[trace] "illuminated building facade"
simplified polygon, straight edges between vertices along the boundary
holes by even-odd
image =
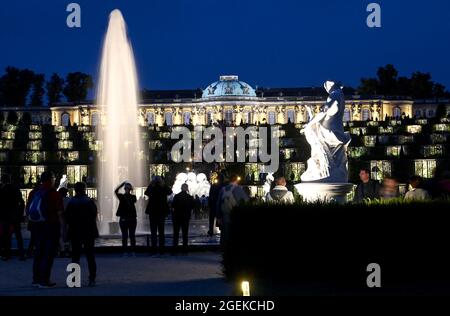
[[[170,136],[172,125],[205,126],[217,123],[233,126],[245,125],[280,125],[280,172],[291,182],[298,182],[305,167],[310,148],[299,131],[308,118],[305,104],[319,111],[326,98],[326,92],[321,88],[256,89],[234,76],[221,76],[219,80],[200,90],[146,91],[136,122],[140,127],[145,146],[144,158],[148,167],[148,179],[154,175],[163,175],[171,182],[177,172],[192,168],[206,173],[220,169],[231,169],[243,175],[242,182],[250,187],[252,194],[259,194],[264,180],[259,163],[231,163],[223,165],[211,165],[198,163],[175,164],[171,161],[170,152],[173,141]],[[381,179],[385,176],[394,175],[404,181],[410,175],[417,174],[429,179],[439,165],[449,165],[450,122],[448,115],[450,108],[450,100],[414,100],[405,98],[360,96],[350,89],[343,89],[346,95],[345,126],[352,136],[349,154],[351,181],[358,181],[357,174],[361,166],[371,168],[374,179]],[[84,103],[80,104],[57,104],[50,107],[34,108],[2,108],[0,112],[3,116],[0,143],[0,173],[8,173],[24,187],[31,187],[43,170],[51,169],[59,175],[67,174],[70,186],[79,181],[86,181],[91,188],[96,186],[95,164],[101,144],[97,139],[96,129],[102,120],[102,115],[94,104]],[[8,115],[15,111],[21,124],[8,124]],[[24,124],[26,114],[29,122]]]

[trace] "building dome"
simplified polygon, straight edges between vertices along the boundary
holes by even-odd
[[[256,97],[256,93],[254,89],[248,84],[244,82],[239,80],[238,76],[220,76],[220,80],[210,84],[207,88],[203,90],[202,98],[211,98],[220,97],[235,96],[244,97]]]

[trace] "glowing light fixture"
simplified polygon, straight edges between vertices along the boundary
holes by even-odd
[[[241,288],[243,296],[250,296],[250,286],[248,281],[242,281],[241,286]]]

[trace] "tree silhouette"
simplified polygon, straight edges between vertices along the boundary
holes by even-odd
[[[438,98],[442,98],[449,97],[449,94],[444,85],[437,83],[435,83],[433,87],[433,94]]]
[[[411,77],[398,77],[398,72],[393,65],[389,64],[384,67],[380,67],[377,72],[377,78],[362,78],[358,90],[360,94],[369,95],[385,95],[408,96],[412,97],[416,99],[435,98],[450,97],[450,94],[442,84],[434,82],[430,74],[417,71],[412,73]]]
[[[428,73],[414,72],[411,77],[410,81],[411,89],[411,95],[416,98],[420,98],[418,99],[433,97],[433,88],[434,84],[431,79],[431,75]]]
[[[391,95],[395,92],[397,80],[398,72],[392,64],[389,64],[384,67],[380,67],[377,72],[378,80],[379,93],[383,95]]]
[[[447,109],[445,104],[439,104],[436,111],[436,117],[439,118],[445,118],[447,115]]]
[[[61,98],[64,86],[64,79],[59,76],[59,75],[55,73],[54,72],[49,81],[46,82],[47,96],[49,105],[52,105],[61,101]]]
[[[371,78],[362,78],[360,87],[358,89],[359,93],[363,95],[377,95],[378,93],[378,83],[377,79]]]
[[[16,111],[9,111],[7,117],[7,123],[12,125],[16,125],[18,121],[18,115]]]
[[[8,106],[13,106],[22,107],[26,105],[27,101],[27,97],[34,80],[34,72],[30,70],[26,69],[22,70],[14,67],[8,67],[5,69],[5,73],[0,79],[1,96],[3,105]]]
[[[31,106],[42,106],[43,104],[43,96],[45,95],[44,84],[45,82],[45,78],[44,74],[36,74],[33,81],[32,85],[31,102]]]
[[[91,76],[87,74],[79,72],[69,73],[65,79],[66,84],[63,90],[63,94],[64,94],[68,102],[80,102],[86,100],[88,92],[93,86],[93,82]]]
[[[24,112],[22,116],[22,119],[21,120],[23,124],[27,126],[32,124],[32,118],[30,112]]]

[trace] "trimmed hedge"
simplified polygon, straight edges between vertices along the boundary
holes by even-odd
[[[366,270],[369,263],[378,263],[381,267],[382,289],[395,289],[393,293],[428,293],[434,291],[450,293],[450,262],[448,254],[450,250],[450,201],[437,201],[425,203],[408,203],[397,201],[389,203],[351,204],[343,205],[319,203],[287,205],[247,204],[234,209],[231,215],[232,221],[230,243],[224,247],[223,260],[224,273],[229,278],[234,280],[243,278],[262,281],[275,281],[289,286],[287,294],[296,294],[304,284],[318,284],[337,293],[342,293],[347,289],[354,289],[357,293],[367,290],[366,279],[369,274]]]

